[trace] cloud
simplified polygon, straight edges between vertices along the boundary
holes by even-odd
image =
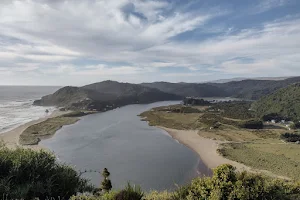
[[[96,75],[100,76],[113,75],[121,75],[136,74],[145,72],[141,69],[141,68],[129,66],[123,66],[113,67],[113,68],[102,65],[98,65],[100,66],[87,66],[82,70],[73,72],[72,75],[91,75],[95,76]]]
[[[75,0],[71,1],[63,0],[13,0],[0,2],[0,67],[7,68],[4,72],[10,72],[15,75],[36,78],[39,74],[45,76],[69,76],[62,81],[78,82],[75,78],[87,76],[102,79],[109,77],[115,77],[119,80],[128,79],[142,82],[149,77],[155,79],[170,80],[178,74],[196,78],[182,79],[189,81],[197,81],[196,76],[216,74],[220,78],[229,74],[236,76],[259,75],[272,71],[271,75],[291,74],[300,71],[298,64],[300,60],[300,20],[298,15],[293,15],[289,12],[275,18],[261,19],[253,25],[242,26],[232,19],[242,17],[234,14],[236,10],[229,10],[230,6],[222,8],[223,0],[217,8],[212,4],[205,5],[195,0],[188,6],[170,1],[145,0],[91,0],[83,1]],[[253,15],[289,5],[292,0],[263,0],[258,4],[243,4],[256,11]],[[249,13],[245,12],[243,17],[247,17]]]
[[[279,7],[286,5],[291,2],[289,1],[291,0],[261,0],[258,5],[254,8],[254,13],[260,13],[268,11],[273,9]]]

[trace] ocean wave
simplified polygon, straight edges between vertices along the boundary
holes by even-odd
[[[13,129],[21,125],[29,122],[46,116],[51,114],[55,109],[54,107],[44,107],[36,106],[32,105],[32,101],[28,100],[24,101],[17,101],[5,102],[1,102],[0,107],[0,133],[2,133]],[[44,112],[47,108],[49,111],[49,113]]]

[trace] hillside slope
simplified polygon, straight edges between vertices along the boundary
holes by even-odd
[[[281,80],[248,80],[234,81],[223,83],[174,83],[162,82],[146,83],[142,83],[143,87],[144,86],[155,88],[165,92],[173,93],[178,95],[185,96],[210,97],[232,97],[246,99],[256,100],[277,90],[288,86],[294,83],[300,82],[300,77],[294,77]]]
[[[278,89],[286,87],[292,84],[300,82],[300,77],[292,77],[294,78],[289,78],[282,80],[250,80],[234,81],[226,83],[218,84],[211,84],[221,89],[226,93],[232,97],[247,99],[257,100],[262,97],[266,95],[270,94]]]
[[[280,89],[273,93],[264,97],[257,101],[252,104],[252,110],[254,110],[257,114],[260,117],[265,116],[264,115],[276,113],[283,117],[287,117],[292,119],[295,120],[299,120],[300,118],[300,83],[298,83],[289,86],[285,88]]]
[[[36,100],[33,105],[48,106],[54,106],[65,107],[71,109],[77,109],[96,110],[100,111],[113,108],[130,104],[134,104],[139,103],[139,104],[156,102],[156,101],[175,100],[180,100],[184,98],[181,96],[164,92],[154,88],[149,88],[141,85],[125,83],[121,83],[113,81],[105,81],[81,87],[74,87],[68,86],[60,89],[53,94],[42,97],[41,100]]]
[[[153,83],[142,83],[141,85],[149,87],[158,89],[165,92],[172,93],[182,96],[187,97],[225,97],[230,95],[223,89],[213,85],[204,83],[177,83],[159,82],[155,82]]]

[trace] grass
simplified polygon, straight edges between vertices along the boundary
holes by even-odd
[[[61,128],[65,125],[69,125],[74,123],[78,121],[80,119],[76,117],[70,117],[60,116],[58,117],[50,118],[44,121],[37,124],[31,126],[26,129],[20,136],[19,142],[23,145],[35,145],[39,143],[41,139],[50,137],[51,136],[55,134],[55,132]]]
[[[180,129],[178,130],[195,129],[201,127],[201,124],[197,122],[198,119],[201,114],[197,113],[171,113],[160,111],[147,111],[139,115],[144,118],[146,119],[143,119],[149,121],[149,125],[154,126],[163,126],[169,128]]]
[[[221,150],[220,148],[220,153],[228,159],[237,161],[246,165],[257,169],[266,170],[270,171],[278,175],[285,176],[293,179],[300,180],[300,145],[283,143],[232,143],[230,144],[223,144]]]

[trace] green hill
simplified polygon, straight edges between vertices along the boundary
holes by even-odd
[[[122,106],[132,104],[142,104],[155,102],[159,101],[174,100],[180,100],[184,98],[180,96],[175,94],[167,93],[154,88],[151,88],[136,84],[125,83],[121,83],[113,81],[105,81],[81,87],[74,87],[68,86],[60,89],[54,93],[43,97],[39,100],[34,101],[34,105],[47,106],[54,106],[65,107],[69,109],[78,110],[92,110],[103,111]]]
[[[293,120],[300,120],[300,83],[298,83],[289,86],[285,88],[280,89],[273,93],[262,98],[256,102],[253,103],[251,108],[256,112],[257,116],[262,117],[269,114],[277,114],[282,117],[286,118],[290,118]]]
[[[156,82],[152,83],[142,83],[142,85],[149,87],[158,89],[162,91],[175,94],[186,97],[222,97],[231,96],[222,88],[220,88],[216,86],[204,83],[177,83],[159,82]]]

